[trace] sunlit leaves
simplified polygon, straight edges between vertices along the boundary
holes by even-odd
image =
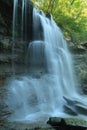
[[[35,6],[41,10],[41,9],[46,13],[52,13],[52,14],[54,18],[54,19],[58,25],[62,28],[65,33],[71,35],[68,33],[73,33],[71,34],[75,37],[77,37],[78,41],[75,42],[79,42],[83,40],[87,40],[87,35],[86,37],[87,33],[87,0],[32,0],[35,4]],[[70,31],[67,31],[68,30]]]
[[[81,2],[80,1],[76,1],[74,4],[75,7],[78,8],[80,7]]]

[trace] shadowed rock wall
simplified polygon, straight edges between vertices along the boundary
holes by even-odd
[[[13,16],[13,4],[14,0],[1,0],[0,3],[0,79],[1,79],[8,76],[12,75],[12,43],[13,45],[12,36],[12,32]],[[23,71],[24,65],[25,63],[24,58],[25,58],[24,56],[26,52],[27,47],[30,41],[32,41],[32,32],[33,34],[32,29],[33,31],[32,22],[33,24],[32,19],[33,7],[33,3],[31,1],[27,0],[26,1],[26,18],[28,18],[24,21],[24,25],[23,30],[24,30],[23,34],[24,34],[22,38],[21,37],[21,35],[18,36],[16,40],[15,49],[14,57],[15,59],[15,64],[17,68],[16,72],[19,73],[20,73],[20,71]],[[19,14],[21,10],[22,12],[22,0],[18,0],[19,5],[18,8]],[[23,65],[21,69],[22,70],[18,69],[20,68],[20,64],[22,64],[23,62]],[[21,26],[20,23],[21,22],[20,20],[18,24],[19,28]],[[19,34],[21,34],[21,30],[19,30]],[[25,15],[24,16],[25,18]],[[22,42],[21,40],[22,39]]]

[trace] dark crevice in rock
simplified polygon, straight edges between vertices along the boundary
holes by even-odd
[[[13,0],[5,1],[7,0],[0,0],[0,10],[1,16],[3,20],[0,22],[0,26],[3,25],[6,29],[7,33],[6,31],[7,35],[9,35],[11,31],[12,21],[13,7]]]

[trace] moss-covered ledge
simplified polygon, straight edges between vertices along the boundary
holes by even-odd
[[[54,128],[57,130],[78,130],[76,129],[81,130],[87,130],[87,121],[83,120],[84,119],[72,118],[64,118],[54,117],[50,117],[48,121],[46,122],[49,124]]]

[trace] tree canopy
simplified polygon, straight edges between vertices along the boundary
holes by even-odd
[[[37,0],[32,0],[35,5],[35,7],[39,9],[44,11],[44,12],[48,14],[49,13],[51,13],[52,14],[54,19],[58,26],[60,26],[63,31],[65,34],[67,39],[75,43],[79,43],[78,44],[82,41],[86,41],[87,39],[87,0],[39,0],[35,1]]]

